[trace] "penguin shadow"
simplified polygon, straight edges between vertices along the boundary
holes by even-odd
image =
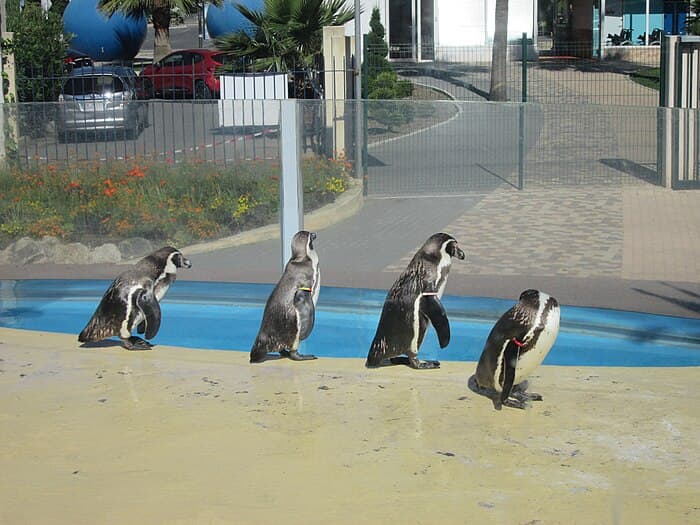
[[[440,368],[440,362],[435,360],[418,361],[418,365],[414,366],[411,361],[407,356],[398,356],[396,357],[386,358],[376,364],[368,365],[370,364],[365,363],[365,367],[371,369],[399,366],[404,366],[415,369],[435,369]]]
[[[527,380],[523,380],[517,385],[513,387],[512,395],[517,397],[518,401],[508,399],[503,404],[500,399],[501,394],[493,389],[479,387],[476,381],[476,375],[474,374],[468,378],[467,384],[469,389],[476,394],[487,398],[491,400],[495,410],[500,411],[504,405],[511,408],[524,409],[529,407],[528,401],[538,401],[542,399],[539,394],[527,394],[526,391],[529,385]]]
[[[121,341],[114,339],[106,339],[98,341],[81,343],[79,346],[81,348],[91,349],[98,348],[119,348],[126,349]],[[149,349],[154,347],[155,345],[148,343],[150,347]],[[147,350],[146,348],[142,350]]]

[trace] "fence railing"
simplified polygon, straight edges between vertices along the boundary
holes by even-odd
[[[530,40],[508,44],[506,76],[508,100],[521,101],[525,92],[526,100],[546,104],[554,103],[593,104],[636,106],[658,106],[658,92],[633,80],[638,71],[660,66],[659,46],[611,46],[603,49],[603,58],[591,57],[591,44],[569,42],[545,49],[535,48]],[[422,47],[419,59],[411,46],[394,46],[389,49],[393,68],[401,75],[418,82],[426,82],[439,88],[458,100],[484,100],[488,98],[491,70],[492,49],[490,45],[462,47]],[[372,75],[378,65],[369,63],[365,65],[365,74]],[[522,57],[526,57],[526,76],[523,75]]]

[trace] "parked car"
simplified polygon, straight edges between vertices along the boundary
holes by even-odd
[[[144,68],[140,74],[140,76],[149,80],[152,87],[152,95],[161,98],[180,98],[178,97],[201,99],[219,98],[220,84],[217,71],[228,62],[227,57],[223,52],[207,49],[187,49],[173,52],[156,62]]]
[[[74,49],[69,48],[64,59],[64,64],[65,72],[68,73],[74,69],[80,67],[84,67],[93,66],[93,60],[87,55]]]
[[[138,77],[132,68],[121,66],[97,66],[93,67],[82,67],[73,69],[64,83],[59,99],[56,128],[59,140],[64,141],[69,135],[79,132],[89,132],[115,130],[123,131],[128,138],[136,138],[141,130],[149,126],[147,99],[149,94],[143,85],[143,80]]]

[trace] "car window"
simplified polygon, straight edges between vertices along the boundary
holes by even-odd
[[[121,92],[125,90],[124,84],[120,78],[109,75],[90,75],[88,76],[81,76],[69,78],[64,85],[64,93],[70,95],[100,95],[108,93]]]
[[[160,63],[161,67],[181,67],[184,63],[184,57],[181,53],[177,53],[163,59]]]
[[[198,63],[202,61],[203,59],[202,55],[201,55],[197,53],[186,53],[183,55],[184,65],[187,66],[193,66]]]

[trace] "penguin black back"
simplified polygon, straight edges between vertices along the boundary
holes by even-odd
[[[376,333],[368,354],[366,366],[375,367],[384,364],[388,358],[392,364],[407,364],[414,368],[439,368],[439,361],[418,361],[417,354],[424,338],[428,323],[432,323],[438,335],[440,346],[444,347],[449,343],[450,335],[448,319],[440,300],[443,294],[453,257],[464,259],[465,255],[455,238],[445,233],[436,233],[426,240],[391,287],[385,300]],[[398,358],[404,354],[407,358]]]
[[[540,394],[526,393],[525,380],[544,359],[555,342],[558,333],[560,317],[560,310],[558,302],[555,298],[541,291],[529,289],[521,293],[518,303],[502,315],[494,325],[488,337],[478,363],[475,375],[477,388],[483,393],[494,391],[499,394],[496,400],[497,406],[504,404],[518,408],[524,408],[529,400],[541,400]]]
[[[315,233],[302,230],[294,235],[291,243],[292,253],[278,282],[267,300],[259,330],[250,352],[250,363],[265,362],[270,352],[279,352],[281,356],[300,361],[315,359],[314,355],[304,355],[297,353],[300,342],[308,337],[314,325],[315,317],[315,308],[320,288],[320,274],[319,259],[314,247]]]
[[[160,327],[161,315],[159,302],[163,297],[174,280],[177,268],[183,267],[190,268],[192,263],[183,256],[180,251],[172,247],[164,247],[144,257],[131,267],[117,276],[104,294],[95,312],[78,337],[79,342],[87,343],[95,342],[118,335],[127,349],[134,350],[148,349],[151,345],[139,337],[130,335],[135,327],[149,339],[156,335]]]

